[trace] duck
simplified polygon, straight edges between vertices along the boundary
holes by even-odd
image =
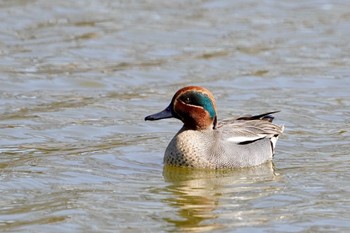
[[[210,169],[241,168],[257,166],[273,159],[278,138],[284,131],[284,125],[280,126],[272,123],[274,116],[272,115],[280,111],[274,111],[256,115],[244,115],[237,118],[229,119],[218,122],[217,117],[216,102],[212,93],[206,88],[199,86],[187,86],[178,90],[173,97],[168,107],[159,112],[145,117],[145,121],[152,121],[170,118],[175,118],[181,120],[183,124],[182,128],[177,132],[168,145],[164,154],[164,165],[180,167],[186,167]]]

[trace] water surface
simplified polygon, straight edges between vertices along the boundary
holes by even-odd
[[[0,232],[7,232],[203,232],[208,231],[227,232],[350,232],[349,170],[350,82],[349,36],[350,26],[350,4],[343,1],[189,1],[65,1],[57,2],[38,0],[27,1],[18,0],[0,2],[0,136]],[[268,111],[281,110],[276,116],[276,123],[285,125],[286,129],[278,144],[274,161],[256,168],[227,171],[206,171],[163,167],[162,160],[165,147],[181,125],[176,119],[144,123],[144,116],[165,109],[177,89],[190,84],[206,86],[217,98],[219,119],[248,113],[257,114]]]

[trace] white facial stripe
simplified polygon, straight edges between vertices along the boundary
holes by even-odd
[[[187,105],[195,108],[204,109],[202,106],[194,105],[186,103],[184,103],[184,102],[180,100],[184,105]]]

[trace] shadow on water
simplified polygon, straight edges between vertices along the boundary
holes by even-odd
[[[171,193],[170,197],[164,200],[168,205],[178,210],[174,218],[164,218],[164,220],[176,228],[175,230],[199,232],[197,231],[207,231],[227,227],[220,220],[222,213],[219,209],[226,205],[235,205],[235,209],[240,212],[242,207],[239,202],[244,200],[242,193],[256,193],[252,196],[246,197],[248,199],[255,199],[261,196],[263,187],[258,184],[275,180],[276,176],[273,163],[270,162],[257,167],[232,170],[210,170],[182,168],[165,166],[163,172],[165,181],[169,184],[166,188],[167,192]],[[253,191],[259,189],[258,193]]]

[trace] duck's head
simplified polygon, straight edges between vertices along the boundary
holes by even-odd
[[[175,93],[169,106],[161,112],[147,116],[144,120],[158,120],[168,118],[176,118],[180,120],[184,123],[184,127],[188,129],[198,130],[209,129],[209,128],[214,129],[217,123],[216,106],[214,97],[210,91],[202,87],[196,86],[189,86],[182,88]]]

